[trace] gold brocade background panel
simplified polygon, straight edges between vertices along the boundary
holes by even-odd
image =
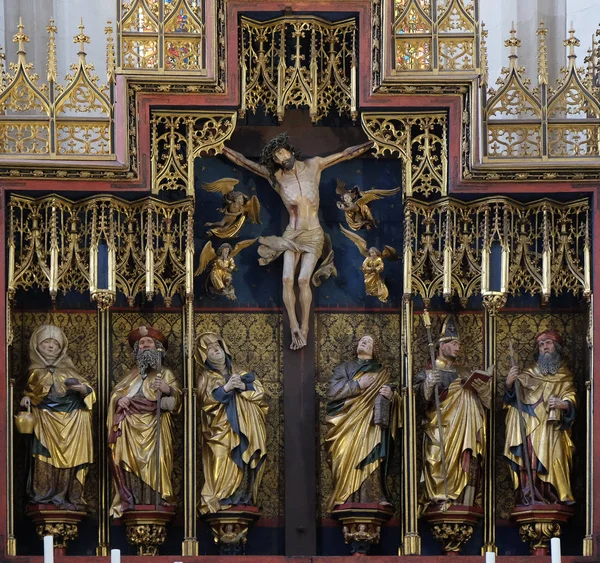
[[[29,355],[29,341],[34,330],[44,324],[52,324],[62,329],[68,340],[68,353],[77,369],[90,383],[94,390],[98,393],[97,315],[95,310],[84,312],[23,312],[13,311],[13,323],[14,339],[10,350],[11,372],[10,377],[14,378],[14,398],[13,409],[16,414],[20,409],[19,405],[28,377]],[[14,509],[16,522],[23,518],[27,503],[26,488],[30,465],[31,437],[18,433],[14,428],[14,486],[15,502]],[[89,469],[86,481],[85,495],[90,513],[89,521],[96,521],[98,514],[98,472],[97,463],[93,463]],[[99,460],[98,443],[98,432],[104,430],[105,422],[98,420],[98,410],[94,407],[93,416],[93,425],[94,459]]]
[[[114,387],[135,365],[135,360],[130,346],[128,342],[128,335],[134,329],[142,325],[151,326],[162,332],[168,340],[168,347],[164,364],[173,371],[183,389],[185,385],[183,378],[184,357],[183,352],[183,337],[182,316],[180,311],[164,313],[113,312],[110,319],[112,355],[112,375],[110,385],[111,392]],[[173,476],[174,494],[177,500],[176,511],[178,521],[182,516],[183,503],[184,415],[184,407],[181,413],[173,418],[174,461]]]
[[[197,313],[195,315],[195,333],[197,337],[204,332],[214,332],[220,334],[227,343],[234,362],[245,369],[254,371],[258,379],[262,382],[269,397],[269,411],[267,417],[267,447],[268,451],[264,477],[258,493],[258,504],[261,509],[263,518],[276,519],[284,517],[284,454],[283,450],[284,430],[283,401],[282,317],[280,313]],[[198,418],[197,471],[198,500],[204,480],[201,454],[202,448],[202,438]]]
[[[485,328],[483,312],[464,312],[456,315],[458,330],[461,342],[461,347],[459,359],[459,364],[468,369],[476,369],[484,367],[485,347]],[[430,355],[427,334],[421,313],[414,313],[413,318],[413,377],[430,364]],[[421,403],[418,397],[416,401],[417,439],[417,469],[419,497],[421,493],[422,455],[423,436],[421,423],[422,415],[419,409]],[[439,337],[443,322],[447,315],[447,312],[436,312],[430,311],[432,337],[435,344]]]
[[[542,330],[555,329],[559,331],[564,341],[563,355],[568,366],[572,371],[577,391],[578,402],[572,436],[576,449],[571,483],[577,506],[581,508],[585,503],[585,438],[586,432],[585,389],[588,367],[588,357],[586,341],[588,322],[588,312],[576,313],[542,313],[500,314],[497,319],[497,383],[495,403],[496,413],[496,484],[497,519],[508,519],[514,504],[514,499],[510,469],[503,455],[505,432],[505,412],[503,408],[503,400],[505,380],[511,365],[508,350],[511,339],[518,366],[522,369],[534,362],[534,352],[535,338]],[[583,516],[583,510],[576,509],[576,520]],[[584,520],[580,526],[583,531]]]
[[[373,335],[379,343],[381,361],[391,367],[393,379],[401,389],[400,370],[400,313],[316,313],[315,318],[316,358],[317,383],[316,381],[319,422],[319,448],[318,453],[319,481],[319,518],[328,517],[327,502],[332,490],[331,472],[324,447],[326,406],[326,397],[329,380],[335,367],[356,357],[356,344],[358,339],[367,333]],[[401,502],[401,483],[400,478],[401,456],[401,444],[397,442],[388,483],[396,518],[400,516]]]

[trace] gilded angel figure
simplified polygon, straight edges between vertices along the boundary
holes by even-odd
[[[370,202],[398,193],[402,187],[388,190],[380,189],[374,189],[364,192],[361,191],[358,186],[354,186],[348,191],[344,182],[338,179],[336,187],[336,193],[340,196],[340,200],[336,204],[338,208],[344,211],[347,223],[350,228],[355,231],[364,229],[369,230],[377,226],[369,206]]]
[[[212,263],[210,271],[205,283],[207,292],[216,295],[224,296],[231,300],[236,300],[235,289],[233,285],[233,272],[236,268],[234,258],[240,251],[252,245],[258,238],[242,240],[233,248],[229,243],[222,243],[215,252],[211,240],[206,243],[201,253],[199,266],[194,275],[200,275],[207,269],[208,265]]]
[[[361,269],[364,275],[365,288],[367,295],[375,296],[383,303],[387,302],[389,291],[383,279],[384,264],[383,259],[396,260],[399,258],[395,249],[386,245],[382,251],[375,247],[368,247],[366,241],[360,236],[346,229],[340,225],[342,233],[354,243],[365,258],[362,264]]]
[[[223,178],[210,183],[204,183],[202,186],[204,190],[212,193],[219,192],[223,195],[222,206],[218,210],[223,214],[223,218],[217,222],[206,222],[205,226],[210,228],[207,233],[208,237],[212,235],[224,239],[237,237],[247,218],[253,223],[260,224],[260,204],[258,198],[255,196],[250,197],[238,191],[234,191],[234,187],[239,183],[239,180],[232,178]]]

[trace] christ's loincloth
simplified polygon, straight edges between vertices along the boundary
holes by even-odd
[[[290,250],[299,254],[309,253],[319,258],[322,254],[324,242],[324,233],[321,226],[311,229],[293,229],[288,226],[281,237],[275,236],[260,237],[259,240],[260,245],[258,249],[260,265],[267,265],[276,259],[286,251]]]

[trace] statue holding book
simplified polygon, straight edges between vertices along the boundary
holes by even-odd
[[[469,372],[457,363],[461,345],[455,317],[450,314],[444,321],[439,339],[438,354],[434,357],[432,345],[432,361],[428,368],[417,374],[414,386],[423,413],[423,460],[424,486],[422,501],[425,509],[430,505],[437,505],[442,511],[452,505],[481,506],[483,485],[483,464],[486,447],[486,409],[490,408],[491,394],[490,374],[480,371]]]
[[[386,474],[391,454],[391,444],[400,425],[400,400],[389,369],[378,360],[378,345],[371,335],[365,335],[358,341],[355,359],[337,366],[329,382],[326,425],[328,429],[325,442],[332,470],[333,488],[329,503],[330,510],[343,503],[371,503],[390,507],[389,496],[386,489]]]

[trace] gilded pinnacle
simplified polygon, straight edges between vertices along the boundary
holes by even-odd
[[[563,42],[564,46],[569,48],[568,58],[576,58],[575,47],[580,46],[580,41],[575,36],[575,31],[571,22],[571,28],[569,31],[569,38]]]
[[[544,23],[542,20],[535,34],[539,37],[538,67],[538,82],[541,84],[548,84],[548,59],[546,41],[546,36],[548,32],[547,28],[544,27]]]
[[[25,54],[24,44],[30,41],[29,36],[23,33],[24,27],[22,23],[22,19],[20,16],[18,27],[19,32],[13,36],[13,42],[19,44],[17,55]]]
[[[57,71],[56,48],[55,35],[57,31],[57,27],[55,25],[54,19],[49,19],[49,26],[46,28],[49,35],[48,54],[47,74],[47,78],[48,82],[57,82]]]
[[[90,38],[83,33],[84,29],[82,18],[78,27],[80,33],[73,38],[73,43],[80,43],[79,51],[78,55],[85,55],[84,47],[85,43],[90,43]]]
[[[513,21],[510,32],[511,36],[509,39],[505,41],[505,46],[510,48],[510,53],[509,57],[511,61],[517,58],[517,50],[521,45],[521,41],[516,36],[516,31],[514,27],[514,23]]]

